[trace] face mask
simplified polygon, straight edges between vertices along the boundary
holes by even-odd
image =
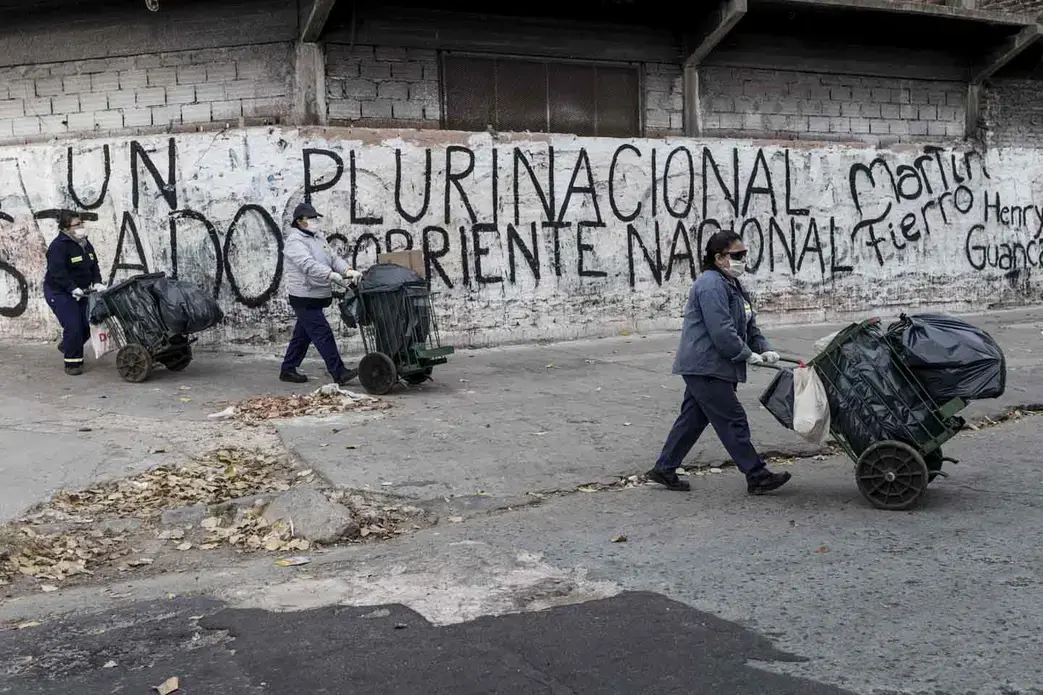
[[[729,259],[729,267],[726,271],[728,275],[734,278],[738,278],[745,274],[746,270],[746,266],[745,262],[732,259]]]
[[[69,235],[75,239],[79,241],[86,239],[87,235],[86,230],[82,227],[77,227],[69,230]]]

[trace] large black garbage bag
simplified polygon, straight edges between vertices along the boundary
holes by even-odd
[[[794,383],[793,370],[783,369],[778,371],[775,377],[761,396],[759,401],[776,419],[786,429],[793,430],[794,402]]]
[[[385,263],[373,265],[363,273],[357,288],[358,300],[352,300],[350,292],[342,304],[342,316],[350,326],[353,319],[358,325],[371,327],[375,341],[374,349],[387,355],[398,361],[407,359],[408,350],[425,344],[430,330],[428,289],[425,280],[416,272],[396,264]]]
[[[151,284],[150,289],[155,298],[166,326],[171,333],[185,335],[202,332],[219,324],[225,317],[216,300],[200,288],[187,282],[162,277]]]
[[[903,314],[899,321],[888,327],[888,338],[905,364],[911,368],[936,403],[941,405],[954,398],[969,400],[998,398],[1005,392],[1006,370],[1005,357],[1000,347],[988,333],[962,320],[950,316],[935,314],[923,314],[908,316]]]
[[[883,440],[899,440],[916,447],[945,433],[944,426],[938,419],[925,391],[892,356],[887,340],[879,329],[873,327],[852,333],[843,330],[815,361],[814,365],[824,385],[829,403],[833,431],[844,435],[857,456],[874,443]]]
[[[161,345],[166,337],[166,328],[155,297],[151,290],[154,283],[164,278],[164,273],[136,275],[110,287],[100,294],[90,311],[89,319],[92,323],[99,324],[112,317],[117,320],[128,343],[137,343],[151,349]]]

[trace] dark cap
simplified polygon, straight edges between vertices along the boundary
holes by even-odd
[[[304,218],[312,219],[322,217],[310,203],[302,203],[297,205],[292,216],[294,221]]]

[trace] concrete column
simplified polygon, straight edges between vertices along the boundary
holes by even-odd
[[[325,51],[320,43],[298,42],[295,47],[294,58],[293,99],[292,120],[294,125],[326,125],[328,121],[325,60]]]
[[[701,109],[699,99],[699,77],[697,65],[683,66],[683,96],[684,102],[683,122],[685,135],[691,137],[698,137],[702,135]]]

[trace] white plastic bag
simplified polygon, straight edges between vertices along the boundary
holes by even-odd
[[[109,332],[108,322],[101,324],[90,324],[90,336],[92,348],[96,359],[100,359],[105,354],[115,349],[114,345]]]
[[[793,422],[793,430],[810,442],[821,445],[829,433],[830,425],[830,412],[826,392],[822,383],[814,369],[802,367],[793,370],[794,381]]]

